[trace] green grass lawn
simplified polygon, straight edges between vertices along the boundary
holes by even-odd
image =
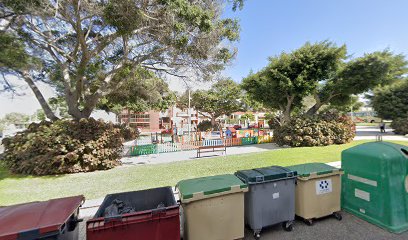
[[[162,164],[119,167],[115,169],[104,171],[55,176],[35,177],[31,176],[13,175],[3,168],[0,167],[0,206],[32,201],[82,194],[88,199],[103,198],[106,194],[110,193],[143,189],[162,186],[174,186],[179,180],[203,176],[214,175],[228,173],[233,173],[238,170],[275,165],[285,166],[309,162],[331,162],[340,160],[341,151],[350,147],[368,141],[355,141],[350,144],[308,148],[289,148],[280,150],[213,158],[202,159]],[[408,145],[408,142],[395,142],[401,144]]]

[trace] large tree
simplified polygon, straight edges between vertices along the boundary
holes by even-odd
[[[346,46],[337,47],[334,43],[326,41],[314,44],[307,43],[302,47],[290,53],[283,53],[279,56],[271,58],[268,66],[256,73],[251,73],[243,82],[243,86],[251,96],[265,105],[280,112],[279,123],[283,124],[290,120],[291,113],[295,112],[302,113],[304,100],[308,97],[313,96],[314,100],[310,109],[306,110],[307,115],[316,114],[322,106],[332,105],[338,107],[343,104],[349,104],[353,96],[366,92],[380,85],[388,84],[401,78],[407,71],[407,63],[403,55],[396,55],[387,50],[368,54],[351,60],[347,53]]]
[[[342,103],[348,104],[351,100],[350,98],[354,95],[361,94],[373,89],[378,86],[390,84],[401,78],[407,71],[407,61],[405,60],[403,55],[396,55],[386,49],[385,51],[370,53],[358,58],[343,62],[339,62],[339,68],[331,73],[329,78],[325,79],[320,79],[319,85],[314,91],[313,96],[315,100],[315,104],[306,113],[313,116],[322,106],[331,104],[338,107]]]
[[[398,82],[390,86],[375,89],[371,98],[371,103],[374,109],[377,113],[379,117],[386,119],[390,119],[392,120],[400,118],[408,118],[408,78]]]
[[[302,105],[302,100],[316,89],[320,81],[330,77],[330,74],[338,68],[338,62],[346,57],[345,46],[339,46],[327,41],[315,43],[316,44],[307,43],[300,48],[290,53],[283,53],[278,56],[270,58],[268,66],[256,73],[251,73],[243,81],[243,88],[250,94],[252,98],[260,102],[265,106],[281,112],[281,116],[279,119],[280,125],[289,121],[291,113]]]
[[[0,69],[4,75],[3,82],[7,82],[7,78],[12,75],[24,80],[30,87],[39,101],[47,117],[52,120],[57,119],[37,85],[37,81],[41,81],[55,88],[67,104],[69,114],[75,119],[88,118],[99,102],[125,85],[136,67],[180,77],[187,77],[186,72],[201,79],[209,78],[214,72],[218,71],[233,57],[235,50],[224,43],[237,40],[239,28],[237,20],[221,17],[223,1],[203,0],[194,1],[184,0],[26,0],[5,0],[0,3],[2,50]],[[233,0],[234,8],[242,6],[242,0]]]
[[[239,85],[230,79],[224,79],[217,82],[208,90],[199,90],[195,91],[192,95],[191,106],[193,107],[203,116],[210,118],[212,126],[215,126],[216,120],[219,117],[223,115],[229,115],[234,112],[239,111],[245,110],[245,104],[243,100],[244,94],[242,90]]]

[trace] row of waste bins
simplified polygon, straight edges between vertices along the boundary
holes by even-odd
[[[342,153],[342,164],[345,171],[320,163],[309,163],[285,168],[277,166],[237,171],[234,175],[230,174],[183,180],[176,185],[180,203],[176,202],[172,187],[165,187],[107,195],[94,217],[86,222],[87,240],[133,239],[164,240],[180,239],[180,214],[183,228],[183,239],[244,239],[244,225],[247,224],[253,231],[255,238],[259,238],[262,228],[280,223],[287,232],[293,230],[293,221],[296,215],[304,219],[307,224],[312,225],[314,219],[332,215],[340,220],[340,196],[342,191],[343,208],[364,219],[394,232],[399,232],[408,229],[408,148],[401,145],[380,142],[360,145]],[[0,240],[63,239],[78,239],[78,209],[84,200],[83,196],[78,196],[41,202],[17,205],[0,209]]]
[[[315,218],[329,215],[340,210],[340,177],[341,171],[325,164],[319,163],[310,163],[287,168],[276,166],[247,170],[237,171],[234,175],[230,174],[182,180],[177,185],[182,211],[182,218],[184,229],[184,239],[240,239],[244,237],[244,224],[247,223],[254,232],[254,237],[259,238],[262,228],[273,225],[282,223],[283,228],[288,231],[292,231],[295,214],[311,222]],[[179,205],[176,201],[171,186],[151,189],[107,195],[93,218],[86,222],[87,240],[127,239],[152,239],[159,240],[180,239],[180,224]],[[11,239],[77,239],[78,210],[84,199],[82,196],[56,199],[45,202],[24,204],[0,209],[0,216],[13,216],[13,220],[0,220],[0,240]],[[5,227],[6,235],[1,231]],[[316,180],[320,185],[315,185]],[[48,226],[53,222],[53,227]]]

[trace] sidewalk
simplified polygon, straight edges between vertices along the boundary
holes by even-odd
[[[190,151],[185,151],[166,153],[154,154],[141,156],[127,157],[123,157],[121,160],[124,166],[128,166],[144,164],[153,164],[166,163],[180,161],[190,160],[194,160],[198,159],[196,156],[197,150],[188,150]],[[264,144],[256,144],[243,146],[227,147],[226,155],[233,155],[249,153],[259,152],[282,149],[282,148],[272,143],[266,143]],[[217,157],[222,156],[222,153],[218,152],[213,153],[209,152],[201,155],[204,157],[199,158]]]

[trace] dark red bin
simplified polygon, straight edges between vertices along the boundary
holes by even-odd
[[[0,208],[0,240],[26,240],[45,239],[50,240],[54,239],[63,240],[78,240],[78,221],[79,208],[84,200],[84,196],[76,196],[74,197],[69,197],[40,202],[34,202],[16,205]]]
[[[159,188],[138,191],[113,194],[107,195],[98,210],[93,219],[87,221],[87,240],[112,240],[116,239],[125,240],[180,240],[180,230],[179,207],[174,197],[171,187],[163,187]],[[122,201],[134,208],[137,212],[120,215],[113,217],[105,218],[105,209],[116,199]],[[165,207],[156,208],[161,205]]]

